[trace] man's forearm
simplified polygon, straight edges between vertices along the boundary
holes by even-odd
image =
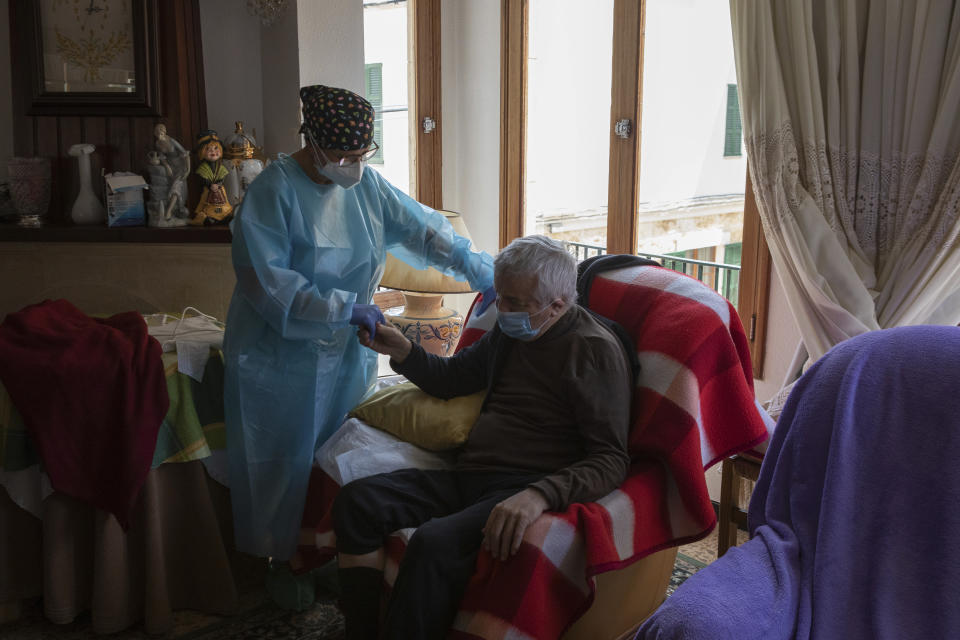
[[[596,501],[618,487],[625,479],[630,458],[625,454],[604,453],[591,455],[580,461],[546,476],[529,487],[539,490],[546,498],[552,510],[564,511],[571,503]]]
[[[474,345],[467,349],[468,353],[461,352],[449,357],[438,356],[425,352],[421,346],[414,347],[411,342],[403,361],[392,358],[390,363],[394,371],[405,376],[427,393],[436,397],[446,399],[475,392],[484,388],[486,384],[486,376],[478,361],[486,357],[485,353],[476,354]]]

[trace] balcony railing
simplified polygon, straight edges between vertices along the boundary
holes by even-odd
[[[693,277],[710,286],[736,306],[739,289],[740,266],[645,252],[636,252],[638,256],[655,260],[665,267]],[[573,242],[566,242],[568,249],[576,258],[579,263],[587,258],[606,254],[606,248],[602,246]]]

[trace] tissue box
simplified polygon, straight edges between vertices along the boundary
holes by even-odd
[[[107,222],[108,226],[143,226],[146,220],[144,203],[143,190],[149,188],[143,177],[137,174],[126,172],[116,172],[104,176],[106,194]]]

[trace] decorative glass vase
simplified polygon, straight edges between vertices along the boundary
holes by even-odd
[[[49,158],[35,157],[13,157],[8,162],[8,173],[11,199],[16,210],[20,217],[20,226],[39,227],[48,210],[51,197],[51,164]]]

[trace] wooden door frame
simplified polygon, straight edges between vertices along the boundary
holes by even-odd
[[[516,238],[524,235],[525,176],[528,35],[529,19],[529,4],[527,0],[501,0],[500,83],[501,88],[500,149],[500,191],[499,244],[501,249]]]
[[[769,294],[771,274],[771,258],[762,227],[749,169],[746,178],[743,219],[743,229],[738,307],[738,312],[748,338],[754,378],[763,379],[765,348],[769,310]]]
[[[435,209],[443,209],[442,184],[442,147],[441,20],[441,0],[410,0],[412,21],[412,57],[414,61],[413,95],[411,111],[414,115],[415,134],[412,138],[415,146],[415,181],[413,193],[418,201]],[[424,125],[426,117],[432,119],[436,128],[427,132]]]
[[[639,192],[643,62],[645,15],[646,0],[614,0],[613,48],[611,66],[611,105],[609,139],[609,171],[607,241],[607,252],[613,254],[635,254],[638,244],[638,217],[637,212]],[[625,121],[630,130],[622,137],[614,132],[618,123]]]

